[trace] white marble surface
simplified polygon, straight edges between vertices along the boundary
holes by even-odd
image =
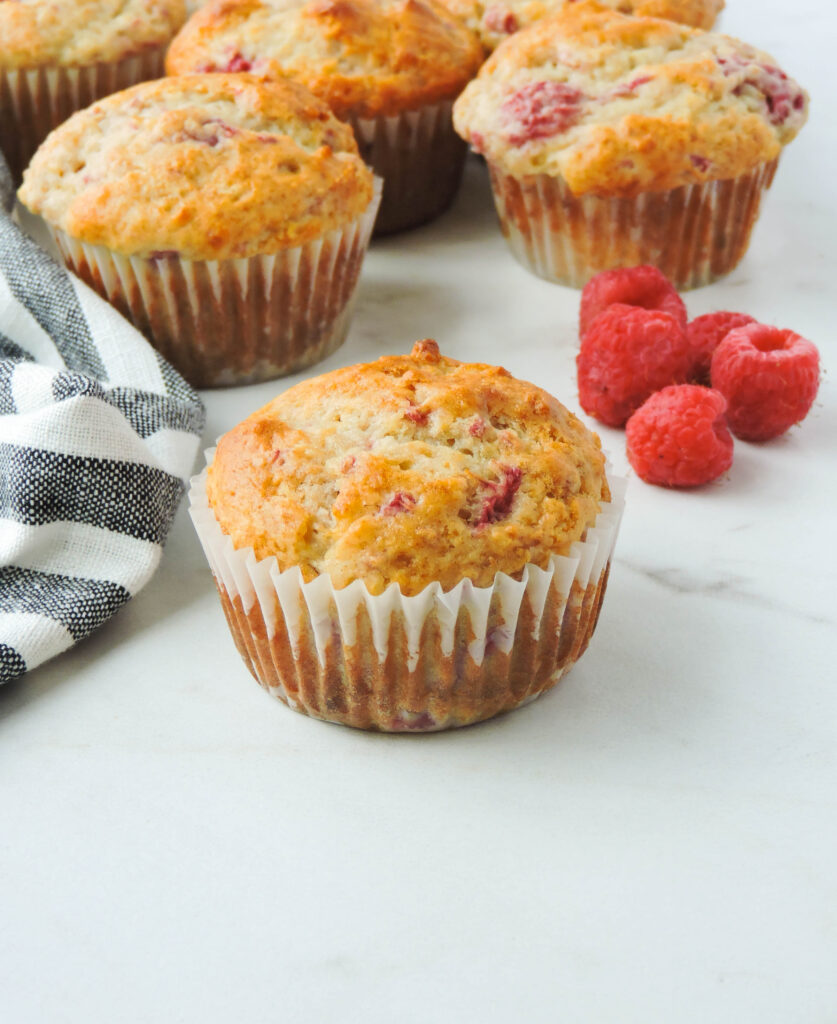
[[[307,720],[273,701],[255,685],[235,652],[190,522],[181,512],[156,579],[106,628],[79,648],[0,692],[0,1019],[13,1024],[132,1022],[617,1022],[816,1024],[837,1020],[837,644],[833,530],[835,502],[834,279],[837,272],[833,55],[837,18],[828,0],[730,0],[723,27],[767,48],[811,89],[812,121],[786,155],[745,262],[728,280],[687,296],[691,314],[730,307],[797,330],[819,344],[826,369],[819,400],[805,424],[768,446],[738,445],[729,479],[694,493],[669,493],[634,479],[600,626],[587,655],[551,696],[505,718],[463,732],[425,737],[367,735]],[[367,264],[352,336],[323,369],[407,349],[416,337],[435,336],[450,356],[500,362],[575,406],[574,365],[577,294],[533,279],[510,259],[496,230],[483,169],[474,161],[455,209],[433,226],[376,246]],[[285,382],[207,395],[211,438],[267,400]],[[627,469],[621,432],[600,432],[618,470]]]

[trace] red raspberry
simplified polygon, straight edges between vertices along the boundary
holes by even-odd
[[[693,354],[694,364],[688,378],[693,382],[708,385],[710,378],[710,366],[712,355],[717,347],[727,334],[735,328],[756,322],[753,317],[742,313],[720,311],[700,316],[688,323],[686,330],[687,339]]]
[[[617,303],[611,305],[597,316],[583,337],[577,361],[578,386],[580,402],[584,410],[609,426],[622,426],[633,412],[652,394],[669,384],[685,382],[691,365],[691,353],[681,324],[672,314],[659,310],[650,310]]]
[[[696,385],[685,384],[667,387],[653,394],[628,421],[626,429],[627,453],[630,463],[640,477],[648,483],[672,487],[693,487],[710,482],[728,470],[733,459],[733,440],[724,418],[726,401],[718,391]]]
[[[742,440],[765,441],[779,436],[806,416],[816,396],[819,382],[819,355],[816,346],[791,331],[755,323],[732,330],[716,349],[711,362],[711,385],[724,395],[728,404],[727,418],[733,433]]]
[[[581,297],[579,333],[583,337],[593,320],[610,305],[620,303],[652,310],[662,310],[674,316],[685,330],[688,318],[685,306],[671,283],[655,266],[642,265],[629,268],[619,268],[601,272],[590,279],[583,289]]]

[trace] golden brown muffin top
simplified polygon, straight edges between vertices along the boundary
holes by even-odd
[[[479,586],[490,586],[497,571],[515,575],[529,562],[545,568],[552,554],[565,554],[593,522],[609,493],[599,439],[551,395],[495,366],[463,363],[441,356],[435,341],[418,341],[409,356],[393,356],[335,371],[298,383],[221,438],[208,477],[207,494],[220,528],[238,549],[252,546],[258,559],[275,556],[282,571],[298,565],[307,580],[325,572],[338,590],[359,579],[376,595],[395,582],[405,595],[415,595],[435,580],[447,591],[466,577]]]
[[[0,0],[0,68],[27,68],[45,65],[81,66],[127,58],[151,47],[165,45],[185,21],[187,12],[184,0]]]
[[[454,121],[458,133],[507,173],[518,177],[543,173],[563,178],[574,193],[628,196],[710,180],[735,178],[774,158],[795,136],[807,118],[807,95],[769,55],[731,37],[700,31],[662,19],[626,16],[590,1],[570,4],[509,38],[495,51],[455,104]]]
[[[302,244],[350,222],[365,210],[373,196],[373,176],[360,158],[351,129],[334,118],[327,105],[294,82],[265,82],[250,75],[190,75],[144,83],[110,96],[77,113],[48,136],[28,167],[18,197],[28,208],[74,238],[130,256],[178,255],[189,260],[227,259],[265,254]]]
[[[554,13],[566,4],[576,0],[439,0],[478,34],[487,52],[493,51],[504,39],[540,19]],[[599,0],[602,4],[625,14],[663,18],[704,29],[710,29],[724,6],[724,0]]]
[[[168,74],[191,72],[248,71],[266,77],[286,75],[299,81],[328,102],[338,117],[391,115],[456,96],[479,68],[483,55],[478,38],[444,7],[432,0],[215,0],[195,13],[171,44],[166,65]]]

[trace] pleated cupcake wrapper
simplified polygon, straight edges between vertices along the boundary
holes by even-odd
[[[429,731],[465,725],[517,707],[553,686],[585,650],[596,624],[624,504],[625,480],[611,479],[612,500],[602,508],[594,524],[566,556],[553,556],[547,569],[527,564],[518,580],[499,572],[491,586],[479,588],[466,579],[447,593],[435,582],[415,596],[404,596],[396,584],[374,597],[360,580],[338,590],[325,574],[305,583],[298,567],[281,572],[274,557],[258,560],[251,548],[237,549],[221,530],[206,498],[206,470],[191,482],[190,513],[210,565],[236,645],[254,676],[265,689],[292,707],[314,717],[358,727],[386,731]],[[206,453],[210,464],[215,450]]]
[[[592,195],[575,196],[562,180],[544,174],[517,178],[505,174],[495,165],[489,165],[496,208],[503,232],[515,257],[530,271],[552,282],[579,288],[601,270],[648,263],[656,266],[681,290],[703,286],[731,272],[745,254],[759,210],[762,194],[772,183],[778,158],[734,179],[689,185],[663,192],[646,192],[634,198],[611,198]]]
[[[0,141],[14,180],[18,183],[36,150],[51,131],[75,112],[106,96],[136,84],[163,76],[167,43],[117,61],[70,67],[46,67],[0,70]]]
[[[291,373],[324,359],[342,344],[348,331],[357,285],[380,199],[381,183],[376,178],[374,198],[360,218],[313,241],[271,254],[231,260],[191,261],[166,252],[150,258],[123,256],[101,246],[81,242],[48,224],[65,263],[129,319],[195,387],[216,387],[264,381]]]
[[[455,132],[452,123],[452,101],[442,101],[396,115],[373,118],[347,118],[354,131],[362,157],[384,181],[383,199],[375,227],[375,235],[382,235],[418,226],[441,214],[452,202],[460,184],[467,147]]]

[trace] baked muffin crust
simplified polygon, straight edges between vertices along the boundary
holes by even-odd
[[[479,586],[491,585],[498,570],[514,576],[529,562],[544,567],[552,554],[566,554],[593,521],[609,493],[599,439],[551,395],[495,366],[462,363],[441,356],[435,341],[418,341],[409,357],[393,356],[335,371],[297,384],[226,434],[220,441],[208,477],[207,493],[217,521],[237,549],[252,546],[258,558],[276,556],[281,571],[298,565],[307,580],[326,572],[337,589],[361,579],[373,595],[395,582],[405,595],[415,595],[435,580],[447,591],[466,577]]]
[[[265,82],[248,75],[195,75],[144,83],[111,96],[72,116],[46,139],[25,174],[19,197],[28,208],[76,239],[126,255],[149,256],[175,254],[190,260],[228,259],[269,253],[314,239],[358,217],[373,196],[373,176],[359,156],[351,129],[337,120],[322,101],[294,82]]]
[[[391,115],[456,96],[477,70],[484,56],[478,38],[441,4],[428,0],[214,0],[195,14],[172,42],[165,67],[170,75],[191,72],[248,71],[265,77],[290,76],[327,101],[338,117]]]
[[[566,4],[576,0],[443,0],[445,6],[478,34],[486,50],[490,53],[508,36],[544,17],[554,13]],[[724,6],[724,0],[599,0],[604,5],[625,14],[657,17],[704,29],[710,29]]]
[[[662,19],[626,16],[591,2],[572,3],[509,38],[488,60],[454,105],[454,122],[459,134],[506,172],[518,177],[543,173],[562,178],[575,194],[630,196],[708,180],[734,178],[776,158],[807,118],[807,95],[769,55],[731,37],[700,31]]]
[[[139,53],[148,48],[166,44],[183,24],[187,14],[184,0],[6,0],[0,3],[0,69],[39,67],[44,65],[75,66],[119,60]]]

